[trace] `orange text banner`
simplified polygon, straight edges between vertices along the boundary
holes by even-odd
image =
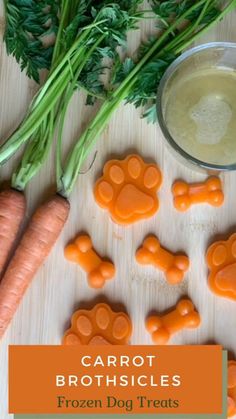
[[[9,412],[18,414],[51,413],[97,414],[101,413],[112,414],[155,414],[222,414],[222,347],[216,346],[70,346],[9,346]]]

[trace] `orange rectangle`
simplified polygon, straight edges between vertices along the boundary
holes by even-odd
[[[157,413],[213,414],[222,413],[222,347],[216,346],[78,346],[13,346],[9,347],[9,413],[27,414],[40,413],[72,413],[76,414],[101,413],[133,413],[152,414]]]

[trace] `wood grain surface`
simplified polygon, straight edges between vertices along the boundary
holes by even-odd
[[[236,357],[236,304],[226,299],[215,297],[207,287],[207,270],[204,257],[207,246],[217,237],[227,238],[230,233],[236,230],[236,173],[222,175],[226,198],[224,207],[217,209],[206,206],[198,206],[184,214],[177,213],[173,207],[170,189],[173,180],[180,177],[190,181],[204,180],[205,176],[190,170],[176,161],[165,146],[159,127],[149,125],[139,117],[139,112],[131,106],[121,106],[112,119],[110,124],[96,145],[97,155],[94,165],[86,174],[81,174],[71,197],[71,213],[67,224],[57,244],[31,285],[8,331],[0,344],[0,418],[5,419],[12,417],[7,412],[7,350],[9,344],[59,344],[74,310],[84,304],[92,305],[94,301],[108,301],[116,307],[124,307],[132,318],[134,329],[132,344],[152,344],[144,326],[144,319],[151,309],[163,310],[175,305],[181,296],[188,295],[193,301],[202,316],[202,325],[198,330],[181,332],[170,342],[174,344],[193,344],[220,343]],[[100,175],[104,162],[112,156],[124,157],[130,151],[138,152],[148,161],[158,163],[164,175],[164,182],[159,195],[161,204],[159,213],[148,221],[138,223],[128,228],[115,225],[95,203],[92,192],[95,179]],[[0,124],[1,141],[5,138],[21,120],[34,93],[37,89],[36,85],[21,73],[18,65],[13,58],[7,57],[2,38],[4,28],[3,5],[1,0],[0,27]],[[63,248],[68,241],[81,231],[89,233],[93,239],[96,248],[103,254],[111,258],[117,266],[117,276],[100,292],[88,288],[86,277],[79,267],[69,263],[63,258]],[[164,246],[174,251],[185,250],[191,258],[191,268],[182,284],[178,286],[168,286],[162,274],[150,267],[139,267],[135,261],[134,255],[137,248],[148,233],[156,234]],[[54,160],[51,156],[40,173],[34,178],[27,189],[28,216],[55,186]],[[91,116],[90,111],[83,106],[83,98],[77,94],[74,98],[68,116],[65,135],[65,152]],[[219,40],[236,41],[236,13],[229,16],[199,42]],[[17,157],[1,170],[1,181],[8,180],[17,161]],[[135,32],[130,40],[134,49],[143,35],[139,32]]]

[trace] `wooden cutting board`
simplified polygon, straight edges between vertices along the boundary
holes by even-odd
[[[199,206],[184,214],[177,213],[173,208],[170,189],[173,180],[180,177],[192,181],[203,180],[206,176],[194,172],[177,162],[166,148],[158,125],[147,125],[146,121],[139,118],[139,112],[131,106],[121,106],[113,117],[109,126],[98,141],[95,149],[98,153],[94,165],[86,174],[80,175],[71,198],[71,214],[61,237],[48,259],[34,280],[0,346],[0,414],[2,419],[11,418],[7,413],[7,348],[9,344],[59,344],[64,331],[68,327],[73,311],[85,303],[91,306],[94,301],[108,301],[116,307],[125,307],[133,321],[134,329],[132,344],[152,344],[144,326],[144,319],[150,310],[155,309],[162,311],[174,305],[181,296],[188,295],[194,302],[202,317],[202,326],[194,331],[182,331],[171,342],[175,344],[193,344],[220,343],[236,357],[236,303],[228,300],[215,297],[207,287],[207,270],[204,257],[208,244],[218,237],[226,238],[231,232],[236,231],[236,173],[222,175],[226,198],[225,205],[219,209],[203,206]],[[124,228],[111,222],[107,214],[96,205],[92,191],[95,179],[100,175],[104,162],[112,156],[124,156],[129,152],[138,152],[149,161],[156,161],[163,172],[164,182],[159,195],[161,205],[159,213],[151,219],[128,228]],[[26,78],[13,58],[7,57],[2,40],[4,27],[3,6],[1,1],[0,28],[0,125],[1,141],[5,138],[21,120],[37,87],[34,83]],[[76,266],[67,262],[63,256],[63,247],[76,233],[84,230],[92,236],[95,246],[100,252],[114,260],[117,267],[117,277],[100,292],[88,288],[85,274]],[[148,233],[156,234],[164,246],[174,251],[185,250],[191,258],[191,268],[182,284],[178,286],[168,286],[162,274],[149,267],[139,267],[135,261],[134,255],[137,248]],[[42,170],[32,181],[27,190],[28,216],[47,195],[53,187],[55,180],[54,160],[50,157]],[[82,97],[78,95],[74,99],[68,115],[65,136],[65,152],[91,116],[90,111],[82,106]],[[236,12],[225,19],[201,41],[236,41]],[[1,170],[1,180],[9,179],[12,170],[16,165],[17,157]],[[140,42],[141,34],[137,32],[132,35],[133,48]]]

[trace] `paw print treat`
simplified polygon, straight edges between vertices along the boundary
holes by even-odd
[[[65,333],[62,344],[67,345],[125,345],[129,343],[132,331],[132,324],[128,315],[122,312],[114,312],[107,304],[99,303],[91,310],[77,310],[72,317],[71,328]]]
[[[236,300],[236,234],[234,234],[226,241],[218,241],[212,244],[209,248],[206,255],[207,262],[210,272],[209,271],[208,282],[209,286],[213,293],[217,295],[222,297],[226,297],[231,299]]]
[[[103,208],[108,210],[112,218],[116,223],[125,225],[133,223],[142,219],[146,219],[154,215],[157,211],[159,207],[157,192],[162,182],[162,176],[158,167],[154,164],[147,164],[137,155],[130,155],[123,160],[110,160],[105,164],[102,177],[95,183],[94,194],[96,202]]]
[[[197,311],[195,311],[193,303],[188,299],[184,299],[179,301],[175,309],[172,311],[162,316],[158,316],[156,315],[148,317],[146,323],[146,327],[147,331],[151,334],[152,340],[156,345],[160,345],[167,344],[172,335],[181,330],[187,328],[193,329],[198,327],[200,325],[201,321],[200,317]]]
[[[212,206],[218,207],[222,205],[224,201],[224,193],[223,195],[221,180],[217,177],[210,177],[204,182],[193,184],[189,184],[183,181],[177,181],[173,184],[172,189],[173,196],[174,200],[174,205],[177,210],[183,212],[187,210],[194,204],[206,203]]]
[[[236,415],[236,361],[229,361],[228,364],[228,417],[232,417],[232,416]]]
[[[113,264],[102,259],[96,252],[93,248],[93,245],[91,239],[88,235],[83,235],[76,238],[74,242],[66,246],[64,253],[66,258],[67,259],[78,264],[87,272],[88,276],[88,284],[93,288],[99,288],[103,287],[106,281],[112,279],[115,274],[115,268]]]
[[[178,284],[183,280],[185,272],[188,270],[190,264],[187,256],[183,255],[175,255],[161,247],[160,243],[155,236],[148,236],[144,241],[141,248],[138,249],[136,253],[136,258],[137,262],[143,265],[152,265],[157,268],[165,272],[166,280],[171,284]]]

